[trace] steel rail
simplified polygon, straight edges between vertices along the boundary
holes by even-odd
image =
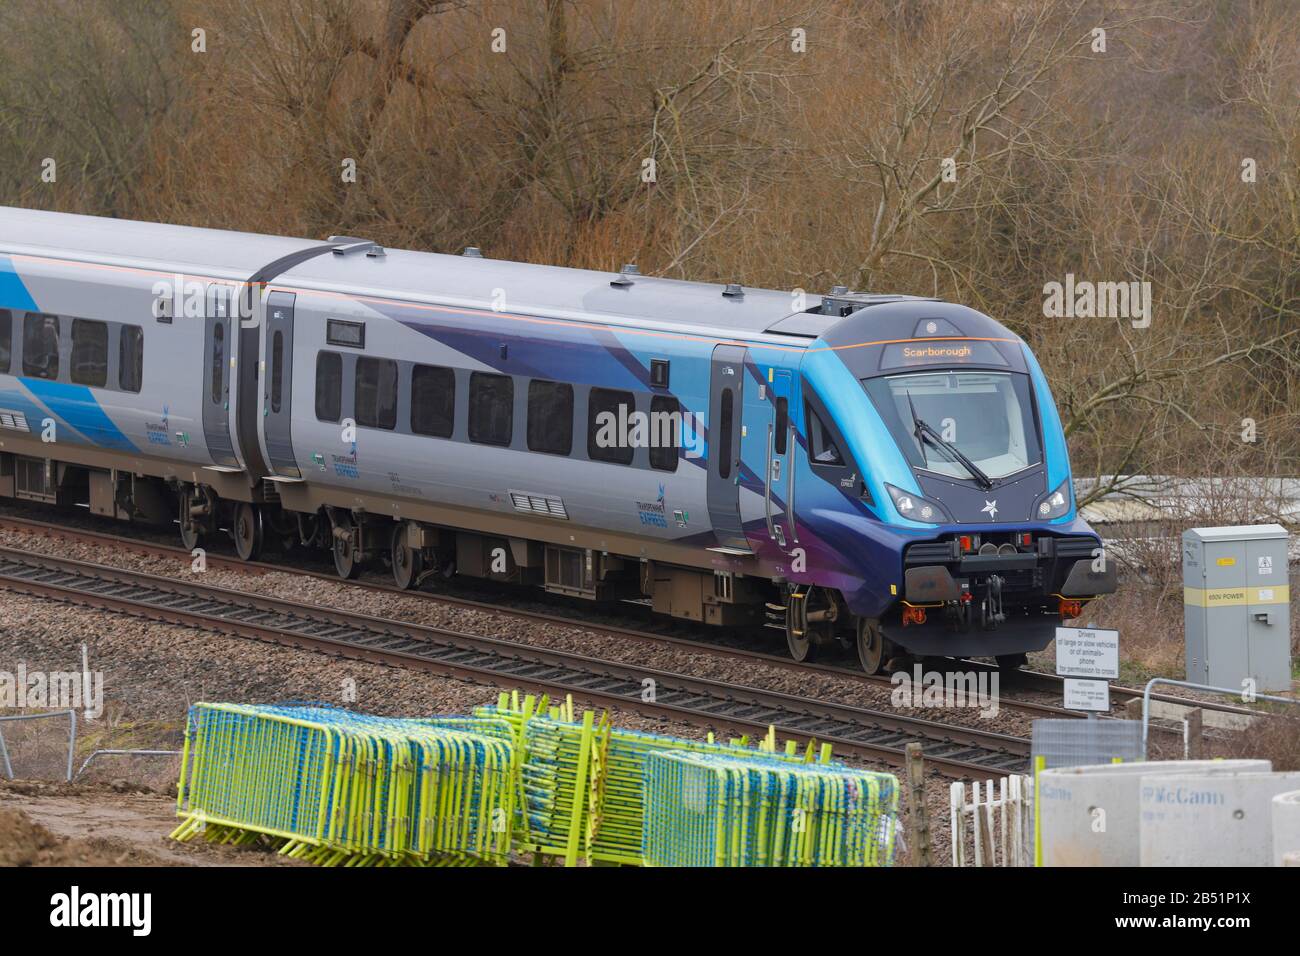
[[[772,666],[806,674],[810,672],[863,683],[891,685],[889,675],[868,675],[855,667],[812,662],[799,663],[786,656],[680,636],[611,625],[548,612],[507,607],[458,595],[399,588],[394,584],[363,580],[342,581],[336,573],[262,561],[245,561],[237,557],[206,551],[205,558],[209,564],[244,574],[289,573],[312,577],[333,583],[420,598],[449,605],[522,620],[586,630],[609,636],[672,644],[710,655]],[[189,563],[192,554],[182,547],[12,515],[0,514],[0,528],[44,535],[53,535],[105,546],[126,548],[150,556],[171,557]],[[1054,718],[1085,718],[1087,714],[1044,702],[1008,698],[999,693],[999,706],[1007,710]],[[1036,671],[1018,670],[1003,678],[1003,682],[1041,693],[1063,694],[1063,677]],[[1179,706],[1252,716],[1258,712],[1217,701],[1193,699],[1155,692],[1151,699]],[[1144,689],[1112,684],[1110,693],[1125,700],[1141,700]],[[999,668],[982,661],[960,660],[962,666],[974,672],[993,672]]]
[[[243,574],[288,573],[313,577],[333,583],[421,599],[521,620],[590,631],[608,636],[669,644],[712,656],[762,664],[806,675],[811,673],[878,686],[892,686],[890,675],[867,675],[855,666],[811,662],[799,663],[784,655],[732,646],[722,643],[619,626],[541,611],[507,607],[458,595],[400,588],[395,585],[362,579],[343,581],[334,572],[259,561],[248,562],[235,557],[205,551],[205,559],[209,565]],[[44,535],[53,535],[109,547],[129,549],[149,556],[173,558],[186,564],[191,561],[191,553],[183,548],[140,539],[9,515],[0,514],[0,528]],[[1085,714],[1040,701],[1010,699],[999,693],[998,703],[1002,709],[1038,716],[1061,718],[1084,718]],[[972,662],[972,669],[986,669],[987,665]]]
[[[1030,743],[1026,738],[647,668],[480,635],[364,615],[9,548],[0,548],[0,586],[33,595],[261,640],[324,651],[349,658],[421,669],[475,682],[552,694],[570,694],[584,702],[676,719],[717,730],[761,735],[771,726],[784,736],[829,743],[840,752],[901,765],[906,744],[919,739],[928,762],[949,776],[1017,772],[1027,765]]]

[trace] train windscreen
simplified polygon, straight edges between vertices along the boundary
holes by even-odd
[[[1042,461],[1041,449],[1028,376],[1023,374],[972,370],[949,370],[895,375],[862,380],[869,397],[912,467],[961,480],[973,477],[968,462],[992,480],[1007,477]]]

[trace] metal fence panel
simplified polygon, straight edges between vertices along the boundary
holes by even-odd
[[[1131,762],[1146,760],[1141,721],[1088,719],[1038,719],[1033,721],[1031,767],[1040,768],[1039,757],[1045,758],[1041,769],[1048,769],[1109,763],[1115,761]]]
[[[63,717],[67,717],[69,721],[68,745],[66,758],[65,781],[71,782],[73,775],[72,768],[76,741],[77,719],[75,710],[61,710],[37,713],[0,716],[0,755],[3,755],[3,765],[7,779],[13,780],[12,756],[3,734],[3,722],[28,721]]]

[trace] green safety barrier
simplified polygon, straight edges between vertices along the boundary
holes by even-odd
[[[178,793],[178,813],[184,819],[171,836],[182,841],[202,833],[205,839],[228,843],[271,842],[282,853],[327,865],[468,864],[504,862],[510,850],[517,781],[513,727],[501,720],[472,720],[460,728],[423,721],[374,717],[321,705],[265,706],[201,703],[190,708]]]
[[[640,865],[713,858],[714,845],[700,851],[692,818],[653,760],[661,755],[707,758],[740,780],[741,768],[756,768],[766,786],[791,788],[762,815],[762,824],[782,831],[765,837],[760,850],[722,846],[725,865],[888,865],[892,858],[898,782],[892,775],[854,771],[831,759],[830,746],[777,741],[773,730],[751,747],[749,738],[692,740],[616,728],[606,714],[576,713],[571,697],[560,703],[512,691],[471,715],[405,719],[372,717],[322,705],[270,706],[196,703],[190,710],[178,792],[178,813],[183,819],[172,835],[232,844],[267,843],[287,855],[327,865],[471,865],[504,863],[510,853],[531,854],[534,862]],[[782,799],[808,818],[816,839],[774,820]],[[726,825],[757,834],[746,807],[724,808]],[[719,800],[747,801],[763,791],[739,783],[719,788]]]
[[[644,858],[647,866],[775,867],[798,866],[887,866],[892,863],[898,799],[897,779],[892,775],[836,766],[791,766],[764,756],[662,751],[650,754],[646,763],[644,815]]]
[[[562,857],[567,865],[575,865],[581,856],[589,863],[643,865],[647,758],[664,751],[763,759],[772,764],[794,767],[814,765],[831,770],[843,766],[831,761],[830,747],[811,744],[801,750],[792,740],[779,747],[773,730],[753,748],[745,738],[719,743],[711,738],[701,741],[615,728],[604,714],[599,720],[589,711],[576,718],[571,699],[549,710],[546,702],[516,694],[502,695],[496,706],[476,709],[476,717],[504,719],[516,728],[522,793],[516,820],[516,848],[539,855]],[[888,774],[871,776],[873,785],[892,794],[897,790],[897,780]],[[892,851],[892,825],[888,844]],[[890,808],[896,813],[895,796]]]

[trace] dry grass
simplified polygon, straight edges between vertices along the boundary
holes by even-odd
[[[1300,771],[1300,718],[1282,715],[1272,719],[1256,721],[1250,729],[1233,734],[1224,742],[1222,757],[1266,759],[1271,761],[1274,771]]]

